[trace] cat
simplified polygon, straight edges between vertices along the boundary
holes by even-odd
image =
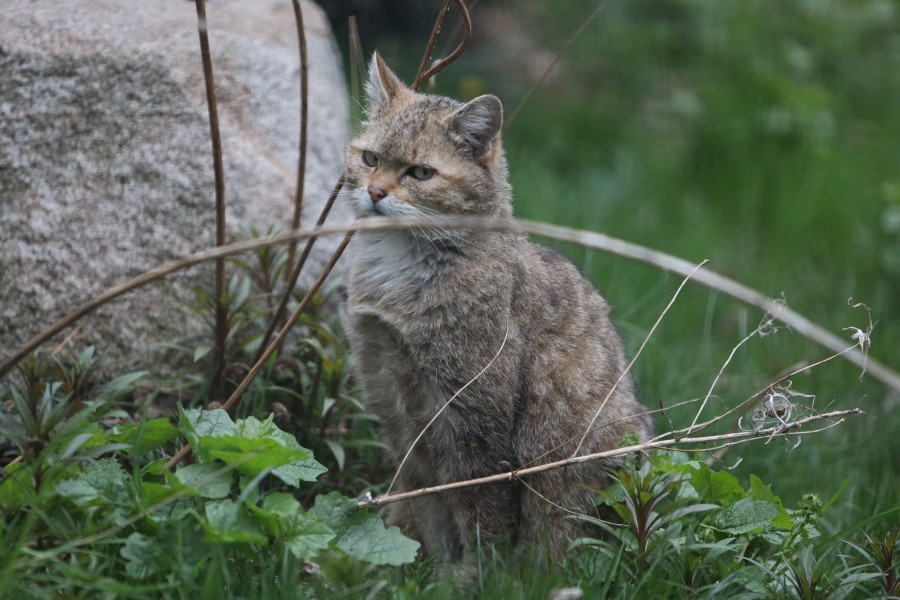
[[[622,341],[608,317],[609,305],[564,257],[531,242],[522,233],[443,229],[424,225],[413,229],[357,233],[351,241],[345,313],[347,334],[366,404],[380,419],[382,434],[393,458],[399,463],[428,423],[454,395],[458,394],[422,435],[399,474],[397,489],[408,490],[474,478],[569,457],[598,411],[599,415],[580,452],[585,453],[617,448],[629,434],[646,441],[652,434],[651,421],[635,396]],[[416,92],[404,85],[376,52],[368,68],[366,122],[346,150],[345,180],[356,216],[426,217],[430,215],[460,215],[505,218],[512,217],[512,196],[501,138],[503,105],[496,96],[484,95],[467,102]],[[584,532],[583,521],[566,517],[569,511],[589,513],[594,490],[603,486],[611,463],[593,462],[540,473],[518,480],[451,491],[386,505],[385,520],[421,543],[423,552],[446,561],[464,560],[475,552],[478,541],[509,540],[518,547],[545,549],[545,556],[564,557],[569,542]]]

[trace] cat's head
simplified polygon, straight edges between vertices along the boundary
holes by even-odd
[[[366,119],[361,134],[349,143],[346,155],[345,173],[352,203],[357,215],[411,216],[433,214],[457,215],[510,216],[511,206],[505,159],[501,145],[502,105],[497,97],[485,94],[465,104],[446,97],[418,93],[403,84],[376,52],[370,64],[367,85]]]

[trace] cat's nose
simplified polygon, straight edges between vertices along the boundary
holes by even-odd
[[[373,203],[377,203],[386,196],[389,195],[387,191],[382,185],[374,184],[369,186],[368,186],[367,190]]]

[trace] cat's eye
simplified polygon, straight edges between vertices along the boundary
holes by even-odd
[[[370,150],[364,150],[362,154],[362,159],[364,163],[368,166],[373,168],[377,166],[379,161],[377,154]]]
[[[429,179],[435,174],[435,169],[431,167],[424,165],[414,165],[408,169],[407,173],[417,180],[422,181]]]

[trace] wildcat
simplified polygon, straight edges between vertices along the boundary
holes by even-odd
[[[398,489],[412,489],[458,481],[569,457],[596,413],[600,413],[580,452],[585,453],[616,448],[629,433],[646,440],[652,431],[645,409],[635,400],[633,380],[626,374],[604,405],[605,398],[626,367],[624,346],[608,317],[609,305],[568,261],[555,252],[532,243],[522,233],[448,230],[425,226],[415,229],[357,233],[351,242],[345,318],[356,370],[368,407],[382,419],[382,435],[398,464],[436,412],[469,382],[427,429],[400,472]],[[406,88],[376,52],[368,69],[366,123],[346,151],[345,179],[355,214],[396,216],[461,215],[503,218],[512,216],[512,198],[501,141],[502,105],[497,97],[486,94],[466,103]],[[581,521],[565,517],[566,511],[589,512],[594,489],[602,487],[609,464],[595,462],[539,473],[524,479],[446,492],[385,506],[385,519],[422,543],[424,552],[448,561],[470,556],[480,540],[511,539],[518,547],[550,549],[550,556],[563,557],[569,541],[584,533]]]

